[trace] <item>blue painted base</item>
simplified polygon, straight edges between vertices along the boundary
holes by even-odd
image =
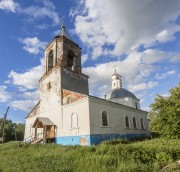
[[[55,138],[55,142],[56,144],[69,145],[95,145],[101,143],[103,141],[107,140],[111,140],[120,138],[124,138],[129,139],[134,138],[147,137],[147,135],[145,134],[127,134],[123,135],[117,134],[91,134],[93,135],[88,135],[72,136],[67,136],[57,137]]]
[[[127,134],[123,135],[117,134],[103,134],[105,135],[99,134],[95,134],[97,135],[92,135],[90,136],[91,140],[91,145],[95,145],[101,143],[103,141],[108,140],[119,139],[123,139],[121,138],[127,139],[138,138],[147,137],[147,135],[143,134]]]
[[[88,135],[82,135],[80,136],[67,136],[57,137],[55,138],[55,142],[56,144],[69,145],[81,145],[81,141],[83,143],[84,140],[84,145],[90,145],[90,136]],[[86,144],[85,142],[86,140]]]

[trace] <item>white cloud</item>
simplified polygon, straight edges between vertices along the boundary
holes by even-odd
[[[29,91],[23,92],[23,94],[21,96],[22,98],[30,100],[34,100],[38,101],[39,99],[39,90],[37,90],[33,92]]]
[[[157,86],[158,83],[156,82],[150,81],[147,83],[140,83],[136,85],[129,85],[128,87],[130,91],[136,92],[144,90],[150,89],[156,86]]]
[[[82,10],[76,11],[73,14],[72,10],[70,15],[75,16],[75,32],[80,38],[88,47],[92,48],[92,54],[94,58],[95,58],[101,55],[116,55],[116,56],[133,51],[141,45],[147,47],[156,42],[166,42],[175,39],[175,33],[180,31],[180,28],[175,22],[180,13],[179,8],[180,4],[180,0],[174,0],[173,3],[168,0],[149,0],[138,3],[138,1],[110,0],[101,1],[97,0],[84,0],[84,6],[80,5]],[[104,45],[111,45],[111,48],[104,49]],[[84,9],[86,12],[85,14]]]
[[[88,59],[88,54],[83,54],[81,57],[81,63],[83,66],[84,62]]]
[[[24,88],[25,90],[28,89],[35,89],[39,88],[39,79],[42,77],[44,70],[42,65],[38,65],[40,66],[37,66],[27,70],[26,72],[22,73],[18,73],[14,71],[11,71],[8,77],[10,78],[12,83],[17,86]]]
[[[161,96],[166,97],[170,96],[170,93],[168,92],[166,93],[160,94]]]
[[[52,20],[54,25],[58,25],[60,22],[58,15],[58,14],[59,13],[55,12],[55,7],[52,3],[52,2],[49,1],[45,2],[43,1],[44,6],[43,7],[37,6],[30,6],[26,8],[21,8],[19,11],[19,12],[27,15],[32,18],[36,20],[39,19],[48,18]],[[48,5],[49,2],[52,5]]]
[[[173,24],[169,26],[169,28],[164,30],[157,34],[157,39],[158,41],[163,43],[164,42],[171,41],[175,39],[174,33],[178,32],[179,30],[180,32],[180,26],[179,25],[175,25]]]
[[[15,100],[11,102],[11,106],[16,110],[21,110],[26,112],[30,112],[35,105],[39,100],[39,90],[35,90],[37,91],[31,91],[33,92],[30,91],[24,92],[18,96],[21,98],[19,100]]]
[[[159,74],[158,72],[155,76],[156,79],[163,79],[167,77],[168,76],[175,74],[177,72],[174,70],[170,70],[172,71],[168,71],[164,73]]]
[[[36,37],[31,37],[33,38],[28,37],[27,38],[21,39],[19,40],[24,44],[25,44],[23,47],[23,49],[31,54],[35,54],[36,55],[42,51],[40,50],[43,50],[47,44],[47,42],[42,42]]]
[[[116,71],[122,76],[123,83],[123,87],[126,88],[130,89],[130,91],[138,92],[139,95],[139,91],[145,91],[156,86],[157,86],[158,82],[156,82],[152,80],[157,79],[154,75],[155,72],[158,72],[160,76],[162,73],[159,63],[164,62],[162,61],[171,62],[172,64],[172,59],[178,54],[174,53],[168,53],[161,51],[149,49],[148,49],[143,52],[133,52],[127,56],[124,60],[120,61],[109,62],[90,67],[83,68],[83,72],[88,75],[90,76],[89,81],[90,93],[97,96],[103,96],[110,88],[111,90],[111,75],[112,75],[114,71],[113,66],[117,65]],[[173,70],[171,70],[166,73],[166,75],[172,75],[176,72]]]
[[[29,16],[28,20],[37,20],[41,19],[48,18],[53,21],[53,25],[58,25],[60,22],[58,15],[59,14],[55,11],[56,9],[54,5],[51,1],[48,0],[44,1],[40,1],[39,6],[37,5],[32,5],[28,7],[22,7],[19,3],[15,2],[12,0],[1,0],[0,5],[0,9],[6,10],[14,13],[27,14],[25,15]],[[38,27],[41,28],[41,29],[45,27],[45,25],[42,25]]]
[[[6,102],[11,98],[10,93],[9,93],[6,91],[7,87],[5,86],[0,86],[0,102]]]
[[[14,13],[15,12],[16,12],[18,7],[20,6],[12,0],[1,0],[0,5],[0,9],[9,11]]]
[[[31,109],[36,105],[37,101],[38,100],[15,100],[17,101],[12,101],[11,106],[13,109],[18,110],[22,110],[26,112],[30,112]]]

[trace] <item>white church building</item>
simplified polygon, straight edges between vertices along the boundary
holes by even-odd
[[[134,94],[122,87],[122,83],[121,76],[115,72],[112,76],[112,88],[105,95],[104,99],[89,95],[88,76],[82,73],[81,60],[81,49],[70,37],[67,33],[63,24],[61,27],[61,33],[54,38],[48,45],[45,50],[45,72],[40,81],[40,99],[36,106],[32,110],[26,118],[25,131],[25,141],[35,143],[40,142],[47,143],[52,142],[64,145],[88,145],[97,144],[103,141],[118,138],[125,138],[144,137],[150,135],[150,131],[148,129],[148,123],[147,112],[140,109],[140,105],[139,101]]]

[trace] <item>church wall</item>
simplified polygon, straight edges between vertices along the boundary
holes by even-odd
[[[135,108],[136,110],[136,106],[135,103],[137,103],[137,108],[140,109],[139,99],[138,101],[138,99],[134,99],[130,97],[127,97],[123,98],[115,98],[108,100],[110,101],[121,104],[131,107]]]
[[[76,74],[72,71],[66,69],[62,67],[61,74],[62,88],[68,90],[84,94],[88,95],[89,92],[88,87],[88,77],[85,75]]]
[[[45,112],[50,110],[57,106],[60,106],[61,104],[61,89],[60,82],[61,78],[60,73],[60,68],[53,68],[53,70],[48,73],[47,76],[46,76],[40,80],[40,113],[45,113]]]
[[[61,122],[61,82],[60,67],[55,67],[44,76],[42,77],[40,81],[40,116],[49,118],[56,126],[59,126],[56,129],[56,135],[58,135],[60,130]]]
[[[148,128],[147,112],[139,110],[129,107],[110,102],[109,102],[105,100],[93,97],[89,97],[90,120],[90,126],[91,144],[96,144],[103,140],[111,139],[116,138],[130,138],[135,137],[146,136],[150,134]],[[108,122],[108,126],[102,126],[102,112],[106,110],[107,114]],[[125,116],[128,116],[129,120],[130,127],[126,129],[125,122]],[[142,117],[145,128],[145,130],[142,130],[140,124],[140,117],[141,119]],[[136,121],[137,127],[138,128],[134,129],[133,124],[133,117],[135,117]]]
[[[34,122],[39,115],[38,114],[35,116],[33,116],[26,118],[25,125],[26,126],[25,129],[25,133],[24,138],[27,143],[28,141],[30,138],[30,137],[33,138],[35,133],[35,128],[32,128],[32,126]],[[37,134],[39,134],[43,132],[43,129],[42,128],[38,128],[37,130]],[[42,138],[42,133],[41,136]]]
[[[90,135],[89,118],[89,114],[88,97],[84,98],[75,102],[70,103],[62,106],[62,130],[60,131],[60,135],[58,135],[56,139],[56,143],[66,145],[89,145],[90,143],[90,138],[89,133]],[[73,117],[75,114],[75,118]]]
[[[34,134],[34,129],[33,131],[32,126],[37,116],[34,116],[27,118],[25,124],[26,128],[25,126],[25,133],[24,137],[25,139],[29,137]]]
[[[26,116],[25,125],[26,126],[25,129],[24,138],[26,138],[34,134],[34,129],[32,129],[32,126],[35,120],[38,116],[40,111],[40,107],[39,104],[40,106],[39,101],[38,103],[29,114],[27,118]]]

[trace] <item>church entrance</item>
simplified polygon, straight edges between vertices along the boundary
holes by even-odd
[[[45,143],[49,143],[54,142],[55,136],[55,132],[56,126],[49,118],[41,117],[37,117],[33,125],[32,126],[35,130],[34,140],[33,143],[38,143],[42,142]]]

